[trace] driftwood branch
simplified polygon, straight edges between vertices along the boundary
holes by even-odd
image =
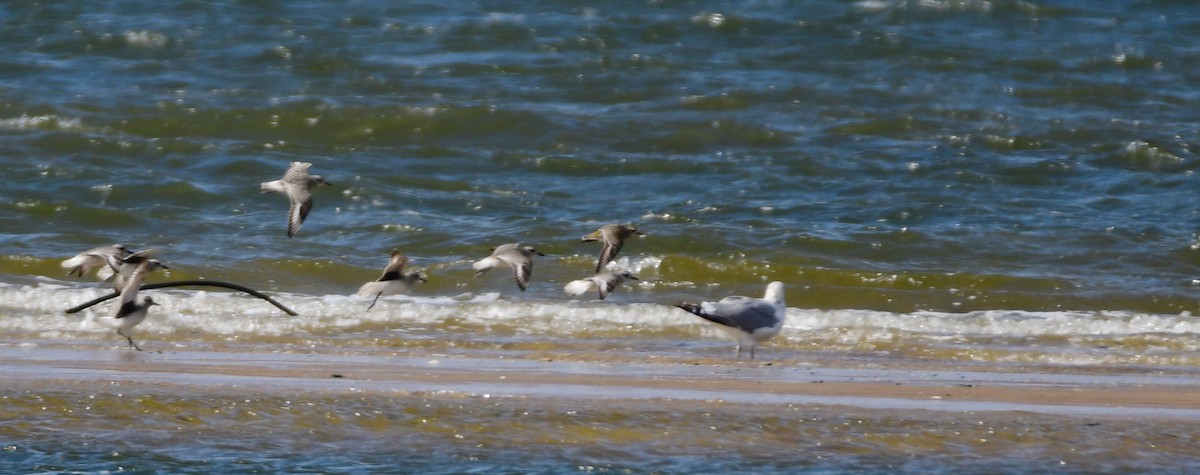
[[[200,286],[221,287],[244,292],[268,302],[292,316],[297,316],[298,313],[271,298],[257,291],[241,285],[225,282],[205,280],[189,280],[147,284],[142,285],[139,290],[148,290],[172,287],[195,286]],[[66,310],[66,313],[73,314],[113,298],[117,297],[119,293],[114,292],[72,308]]]

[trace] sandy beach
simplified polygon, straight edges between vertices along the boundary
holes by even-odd
[[[703,364],[614,361],[563,361],[506,357],[493,359],[458,355],[435,355],[431,357],[201,351],[135,351],[9,347],[0,349],[0,370],[9,376],[9,390],[38,388],[57,383],[120,382],[126,387],[176,385],[192,390],[359,392],[406,394],[442,392],[500,397],[681,401],[716,400],[739,404],[775,404],[788,403],[854,406],[877,409],[914,409],[964,411],[1024,411],[1048,414],[1103,416],[1148,416],[1200,419],[1200,379],[1194,374],[1180,374],[1086,370],[1073,374],[1061,368],[1043,372],[995,372],[949,367],[869,369],[804,365],[794,366],[768,361],[709,361]]]
[[[1091,367],[983,371],[979,365],[854,365],[842,360],[826,365],[779,360],[640,361],[621,355],[582,357],[378,354],[278,351],[178,350],[146,351],[24,342],[0,346],[0,370],[7,376],[0,392],[0,435],[10,442],[0,468],[66,470],[85,465],[113,470],[151,465],[176,470],[216,466],[247,473],[286,471],[310,464],[352,472],[489,470],[558,473],[566,471],[696,472],[830,470],[941,473],[1023,472],[1086,473],[1169,473],[1195,463],[1196,422],[1200,420],[1200,378],[1188,370],[1141,371]]]

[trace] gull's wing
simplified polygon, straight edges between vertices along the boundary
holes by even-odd
[[[697,314],[702,317],[718,323],[737,328],[752,334],[756,329],[774,327],[777,323],[776,307],[763,299],[739,296],[725,298],[718,302],[706,302],[701,304],[700,309],[703,314]]]

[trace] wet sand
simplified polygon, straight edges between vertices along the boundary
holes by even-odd
[[[1190,372],[1152,372],[1141,369],[1068,372],[1059,367],[1051,371],[981,371],[975,367],[884,368],[795,365],[777,362],[724,361],[703,363],[551,360],[543,358],[484,357],[455,355],[411,356],[349,355],[310,353],[226,351],[128,351],[124,350],[60,348],[29,344],[0,347],[0,372],[6,375],[8,390],[16,391],[79,385],[98,387],[95,382],[118,383],[126,390],[132,388],[227,393],[374,393],[394,396],[439,394],[496,397],[650,401],[669,405],[674,401],[718,401],[730,404],[796,404],[906,410],[961,411],[1016,411],[1054,415],[1086,415],[1090,417],[1136,417],[1200,419],[1200,377]]]

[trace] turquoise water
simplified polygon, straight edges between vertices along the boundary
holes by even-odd
[[[620,350],[673,359],[725,356],[730,346],[690,317],[661,304],[760,293],[770,279],[788,283],[789,325],[766,349],[782,359],[891,357],[990,364],[1113,365],[1129,368],[1189,368],[1195,365],[1200,304],[1200,247],[1195,114],[1200,73],[1200,5],[1168,1],[986,1],[982,0],[735,2],[304,2],[4,2],[0,10],[0,156],[6,175],[0,198],[0,325],[11,342],[121,346],[115,334],[87,329],[60,309],[100,295],[104,285],[66,277],[58,262],[90,247],[121,241],[135,249],[157,247],[171,268],[153,281],[205,278],[241,283],[277,295],[302,313],[298,319],[280,320],[271,308],[217,292],[163,291],[138,340],[146,347],[205,348],[235,343],[260,348],[360,348],[364,351],[569,352]],[[564,296],[562,285],[591,273],[599,248],[578,238],[610,222],[633,222],[648,235],[627,243],[615,265],[643,277],[602,302]],[[305,161],[334,185],[316,191],[313,211],[295,238],[286,239],[286,199],[259,193],[259,182],[278,178],[291,161]],[[393,297],[365,315],[366,301],[347,296],[378,275],[391,249],[401,249],[430,278],[406,299]],[[498,244],[525,241],[541,249],[529,291],[521,293],[503,271],[473,279],[470,265]],[[694,472],[703,462],[641,466],[647,471]],[[811,465],[816,473],[848,470],[858,458]]]

